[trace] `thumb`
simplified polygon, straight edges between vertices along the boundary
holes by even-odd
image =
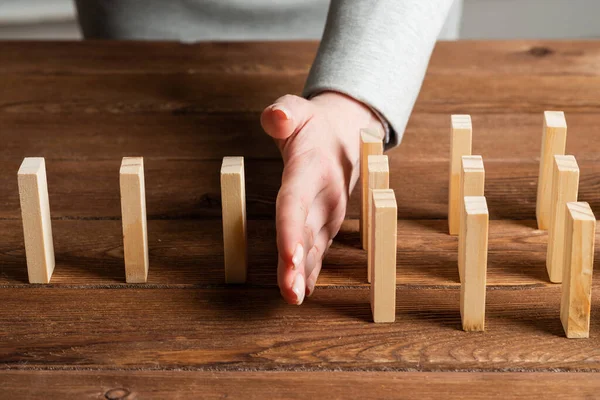
[[[263,111],[261,117],[261,124],[266,133],[275,139],[287,139],[302,128],[313,115],[313,105],[310,101],[298,96],[292,95],[285,95],[277,100]]]

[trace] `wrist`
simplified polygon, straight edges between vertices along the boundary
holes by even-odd
[[[358,138],[360,134],[360,129],[365,128],[371,129],[381,133],[383,138],[384,132],[384,127],[380,118],[369,106],[349,96],[342,93],[331,91],[325,91],[313,97],[311,101],[320,106],[325,107],[348,124],[354,127],[353,130]]]

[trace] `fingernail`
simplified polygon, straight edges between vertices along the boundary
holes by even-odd
[[[315,288],[315,282],[311,279],[309,279],[306,286],[307,292],[307,297],[311,297],[314,292]]]
[[[300,243],[298,244],[297,244],[296,248],[292,257],[292,263],[293,265],[292,269],[294,269],[298,268],[302,261],[304,256],[304,251],[303,247]]]
[[[272,111],[274,112],[278,119],[283,120],[290,120],[291,118],[291,113],[284,107],[280,105],[275,105],[272,107]]]
[[[297,297],[296,304],[299,305],[303,302],[305,294],[305,282],[304,277],[300,274],[298,274],[295,279],[293,283],[292,288],[293,292],[295,293]]]

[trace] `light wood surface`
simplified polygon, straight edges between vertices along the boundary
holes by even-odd
[[[461,168],[462,156],[471,155],[472,147],[472,124],[470,115],[451,115],[451,121],[450,144],[450,170],[449,183],[448,206],[448,215],[449,233],[452,235],[458,235],[460,230],[460,217],[462,201],[460,195],[461,190],[460,186]]]
[[[389,163],[387,155],[370,155],[367,160],[368,164],[368,184],[369,188],[368,205],[368,218],[367,220],[369,224],[368,234],[367,255],[367,282],[371,284],[372,268],[372,252],[373,230],[370,226],[372,219],[372,209],[373,189],[389,189]]]
[[[360,217],[360,226],[359,226],[362,248],[366,251],[368,244],[368,235],[369,229],[368,210],[369,200],[368,202],[369,188],[368,157],[372,155],[383,155],[383,140],[380,132],[370,129],[361,129],[360,136],[360,190],[361,196]]]
[[[463,156],[461,160],[460,191],[460,224],[462,224],[465,219],[464,212],[464,200],[465,196],[484,196],[485,176],[485,171],[482,156]],[[465,247],[463,242],[466,236],[462,235],[459,235],[458,256],[458,264],[459,276],[461,283],[464,275],[464,266],[463,264],[464,258],[462,253]],[[462,232],[462,225],[461,228],[460,232]]]
[[[144,166],[143,157],[124,157],[120,169],[120,186],[124,258],[126,283],[143,283],[147,281],[149,266],[148,244]]]
[[[594,254],[596,219],[589,205],[584,202],[571,202],[566,205],[567,211],[565,217],[565,235],[564,264],[562,286],[562,292],[560,316],[566,336],[570,338],[589,338],[592,281]]]
[[[224,157],[222,163],[220,174],[221,178],[221,190],[223,237],[225,282],[230,283],[245,283],[247,276],[247,229],[244,157]]]
[[[544,111],[542,140],[537,191],[536,215],[538,223],[538,229],[545,230],[549,229],[551,225],[552,213],[552,192],[554,164],[554,155],[565,155],[567,131],[567,126],[564,112],[560,111]]]
[[[372,272],[371,281],[371,305],[373,316],[373,321],[377,323],[394,322],[396,314],[396,278],[397,226],[397,204],[393,189],[373,189],[372,194],[372,219],[370,228],[373,239],[371,253]]]
[[[484,196],[466,196],[464,200],[460,236],[465,238],[461,241],[462,247],[462,263],[464,270],[460,293],[460,309],[463,331],[485,331],[486,281],[487,272],[489,215],[486,201]]]
[[[551,282],[556,283],[562,282],[565,257],[564,253],[565,241],[565,224],[566,204],[569,202],[576,202],[578,197],[579,177],[579,168],[575,157],[567,155],[558,156],[554,156],[553,179],[551,194],[551,218],[549,228],[547,257],[546,264],[549,278]]]
[[[47,181],[45,163],[44,158],[33,157],[24,159],[18,171],[18,182],[24,241],[26,254],[28,278],[30,283],[49,283],[55,267],[55,260]]]

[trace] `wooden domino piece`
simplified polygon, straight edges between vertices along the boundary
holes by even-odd
[[[224,246],[224,259],[225,279],[226,283],[242,283],[246,282],[247,272],[247,233],[244,161],[244,157],[224,157],[220,173],[221,187],[223,234]]]
[[[472,128],[471,117],[468,115],[451,115],[450,157],[449,197],[448,221],[449,225],[449,233],[452,235],[458,235],[460,230],[460,212],[461,208],[460,185],[461,162],[462,156],[471,155],[472,147]]]
[[[589,338],[591,298],[596,219],[588,203],[582,202],[570,202],[566,205],[565,228],[565,262],[563,270],[563,277],[560,316],[565,333],[568,338]]]
[[[383,141],[382,134],[376,131],[368,129],[361,129],[360,134],[360,181],[361,201],[359,227],[361,244],[363,249],[366,250],[368,238],[367,232],[368,226],[368,197],[369,193],[368,184],[368,156],[373,155],[383,155]]]
[[[368,263],[367,273],[368,277],[368,283],[371,283],[372,267],[371,256],[372,248],[373,232],[371,228],[372,216],[372,193],[374,189],[389,189],[389,164],[387,155],[368,155],[368,182],[369,192],[367,209],[368,213],[367,223],[368,241],[367,249],[368,255],[367,257]]]
[[[554,158],[553,179],[551,195],[551,207],[550,222],[548,234],[548,243],[546,264],[550,281],[554,283],[561,283],[563,275],[564,253],[564,228],[566,208],[566,203],[577,201],[579,178],[579,169],[575,157],[568,155],[556,155]]]
[[[553,180],[552,176],[554,164],[554,155],[564,155],[565,151],[567,131],[567,126],[564,113],[561,111],[546,111],[544,114],[544,120],[538,180],[536,210],[538,229],[543,230],[549,229],[551,216],[551,196]]]
[[[461,214],[464,213],[464,196],[484,196],[485,171],[482,156],[476,155],[474,156],[462,156],[461,161],[460,190],[460,205],[461,217],[460,222],[464,221],[464,216]],[[463,277],[464,267],[462,264],[463,257],[462,256],[463,246],[462,242],[464,239],[464,235],[459,235],[458,258],[459,277],[461,282]]]
[[[371,227],[373,236],[371,258],[373,267],[371,281],[371,306],[374,323],[395,322],[396,304],[396,262],[397,240],[397,205],[394,191],[390,189],[373,189],[372,194],[372,218]]]
[[[49,283],[55,266],[55,261],[49,201],[45,163],[44,158],[24,158],[18,172],[18,183],[23,226],[28,275],[29,283]]]
[[[460,308],[463,331],[484,331],[485,325],[486,284],[487,266],[489,214],[485,197],[481,196],[466,196],[464,200],[464,209],[460,235],[464,237],[462,244],[463,248],[462,253],[464,269],[460,295]]]
[[[123,157],[120,169],[120,186],[124,255],[126,283],[145,283],[147,280],[149,265],[147,226],[144,169],[143,157]]]

